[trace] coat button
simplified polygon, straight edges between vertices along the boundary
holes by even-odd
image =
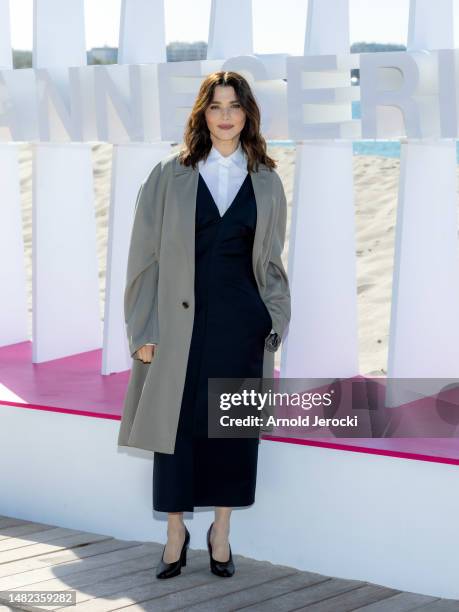
[[[189,307],[189,303],[187,301],[183,301],[182,304],[184,308],[188,308]]]

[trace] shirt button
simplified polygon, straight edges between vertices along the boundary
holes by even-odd
[[[184,308],[188,308],[189,307],[189,303],[187,301],[183,301],[182,304]]]

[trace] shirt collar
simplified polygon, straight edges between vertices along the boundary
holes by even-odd
[[[247,165],[247,161],[246,156],[243,150],[240,141],[238,146],[234,152],[228,156],[223,156],[213,144],[208,156],[207,161],[212,161],[217,162],[224,166],[228,167],[232,164],[236,164],[240,168],[246,169]]]

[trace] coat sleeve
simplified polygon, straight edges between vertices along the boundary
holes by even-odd
[[[136,351],[142,346],[148,343],[158,344],[159,340],[158,301],[159,252],[165,197],[160,183],[161,167],[161,161],[150,172],[141,185],[136,199],[133,224],[131,234],[127,265],[126,282],[124,294],[124,316],[129,347],[131,357],[135,358]]]
[[[266,276],[266,283],[265,300],[269,305],[274,327],[265,341],[265,347],[268,351],[275,352],[280,345],[282,337],[291,317],[291,303],[289,281],[281,258],[285,241],[287,218],[287,203],[284,188],[280,178],[276,173],[275,178],[277,182],[278,198],[277,217],[274,230],[270,254],[268,261]]]

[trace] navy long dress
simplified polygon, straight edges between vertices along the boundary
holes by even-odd
[[[264,340],[271,330],[272,322],[271,317],[259,293],[252,267],[252,254],[257,215],[256,201],[251,178],[248,172],[233,201],[222,217],[203,177],[199,174],[196,206],[195,229],[195,314],[174,454],[155,452],[153,470],[153,508],[158,511],[171,512],[193,511],[195,506],[245,506],[254,503],[255,495],[259,438],[209,438],[207,428],[207,377],[238,378],[262,378],[263,367]]]

